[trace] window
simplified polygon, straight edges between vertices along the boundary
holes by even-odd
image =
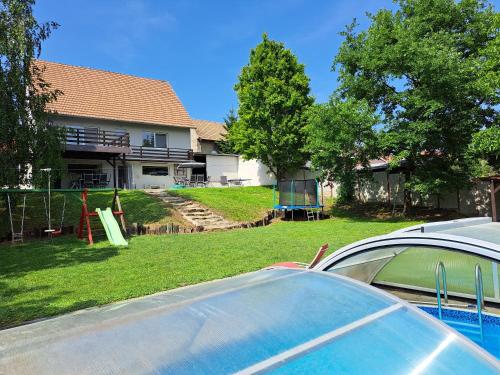
[[[167,134],[163,133],[145,132],[143,132],[143,146],[145,147],[166,148],[168,147]]]
[[[71,174],[76,174],[80,175],[84,173],[95,173],[98,171],[99,167],[98,165],[90,164],[69,164],[67,165],[68,173]]]
[[[168,166],[163,167],[159,166],[143,166],[142,169],[142,173],[143,175],[160,176],[168,176],[169,174],[169,170]]]
[[[162,134],[156,133],[155,136],[155,147],[160,148],[167,148],[167,138],[166,134]]]
[[[143,146],[148,147],[154,147],[154,133],[150,132],[143,132]]]

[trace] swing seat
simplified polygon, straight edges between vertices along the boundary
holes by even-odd
[[[62,233],[62,228],[61,228],[57,230],[55,229],[46,229],[45,232],[50,234],[52,237],[56,236],[60,236]]]

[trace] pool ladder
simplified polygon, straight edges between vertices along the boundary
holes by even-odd
[[[478,325],[465,323],[449,322],[454,325],[458,325],[471,328],[478,328],[481,341],[483,340],[483,323],[482,310],[484,307],[484,294],[482,274],[481,268],[479,264],[476,264],[475,269],[475,282],[476,302],[478,318]],[[448,304],[448,297],[446,275],[446,270],[444,265],[441,261],[437,263],[435,271],[436,289],[438,312],[439,319],[444,321],[442,317],[441,287],[441,281],[442,283],[442,287],[445,304]]]

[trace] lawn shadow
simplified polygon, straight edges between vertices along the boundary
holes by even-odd
[[[91,263],[104,261],[119,254],[118,248],[110,246],[89,246],[83,241],[61,237],[53,240],[37,241],[32,241],[16,245],[4,245],[0,246],[0,276],[5,277],[19,277],[29,272],[58,267],[66,267],[84,263]]]
[[[328,212],[332,217],[343,218],[358,222],[394,222],[423,221],[427,222],[438,221],[451,220],[465,217],[459,214],[455,210],[439,209],[435,209],[424,207],[413,207],[411,214],[402,215],[402,207],[398,207],[394,211],[392,207],[377,203],[355,203],[351,204],[334,204]]]
[[[28,288],[9,288],[5,282],[0,282],[1,293],[0,312],[0,329],[5,329],[27,323],[36,319],[42,319],[85,308],[95,306],[99,303],[97,300],[76,301],[70,304],[63,306],[58,306],[57,303],[71,292],[63,291],[56,294],[52,294],[39,298],[32,298],[28,301],[23,301],[13,302],[19,294],[34,292],[42,290],[49,290],[50,286],[47,285]]]

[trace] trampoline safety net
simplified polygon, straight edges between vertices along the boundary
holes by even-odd
[[[287,180],[278,182],[279,200],[279,206],[309,206],[318,207],[318,185],[316,180],[312,179],[306,180]]]

